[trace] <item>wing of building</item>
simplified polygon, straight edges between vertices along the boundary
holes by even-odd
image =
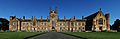
[[[91,15],[84,18],[84,17],[83,15],[81,19],[78,19],[74,16],[73,18],[67,19],[64,15],[64,19],[60,19],[58,15],[58,11],[57,8],[54,10],[53,11],[50,7],[50,12],[46,19],[44,19],[43,20],[42,15],[38,20],[35,16],[30,19],[26,19],[24,15],[23,18],[23,19],[18,18],[15,16],[10,16],[10,23],[9,30],[12,31],[18,31],[33,32],[50,32],[54,31],[59,32],[74,32],[89,31],[102,31],[106,30],[109,31],[110,30],[109,21],[109,14],[104,15],[102,11],[101,10]]]

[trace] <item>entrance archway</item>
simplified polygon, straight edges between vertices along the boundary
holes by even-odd
[[[102,27],[99,27],[99,30],[102,31]]]
[[[55,23],[56,22],[52,21],[52,32],[56,32],[55,25]]]

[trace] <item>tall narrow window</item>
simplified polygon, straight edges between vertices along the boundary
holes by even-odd
[[[52,26],[54,26],[55,25],[53,20],[52,22]]]
[[[35,22],[33,22],[33,26],[35,26]]]
[[[13,22],[13,25],[16,25],[16,22]]]
[[[84,23],[82,23],[82,26],[84,26]]]
[[[43,24],[46,26],[46,23]]]
[[[71,25],[74,26],[73,22],[72,21]]]
[[[103,19],[101,18],[100,17],[98,24],[102,25],[103,23]]]

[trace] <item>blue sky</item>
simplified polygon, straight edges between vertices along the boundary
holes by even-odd
[[[33,16],[37,16],[35,17],[40,18],[40,16],[43,16],[43,18],[47,18],[45,17],[49,16],[49,7],[52,7],[54,9],[57,5],[58,7],[58,14],[60,18],[63,18],[65,15],[68,19],[70,18],[74,16],[75,16],[80,19],[81,19],[81,16],[85,16],[85,17],[90,15],[98,11],[100,7],[101,9],[102,7],[102,10],[104,14],[109,13],[110,13],[110,24],[113,24],[116,19],[120,19],[120,10],[119,12],[120,8],[120,0],[0,0],[0,16],[1,18],[5,18],[9,20],[10,15],[11,16],[15,16],[14,15],[18,17],[18,18],[22,18],[22,16],[26,16],[26,18],[31,18]]]

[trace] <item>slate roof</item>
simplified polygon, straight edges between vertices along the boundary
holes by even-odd
[[[63,20],[65,19],[61,19],[57,21],[71,21],[69,19]]]
[[[95,13],[84,18],[87,19],[91,19],[95,18],[98,13],[102,13],[102,11],[99,11]]]
[[[40,20],[42,19],[37,19],[37,21],[43,22],[47,22],[51,20],[48,19],[44,19]]]
[[[80,22],[86,21],[81,19],[76,19],[76,21],[82,21]]]
[[[34,21],[31,19],[24,19],[26,20],[17,18],[18,20],[23,22],[27,22]],[[40,20],[42,19],[38,19],[35,21],[45,22],[49,22],[51,20],[49,19],[44,19]],[[61,19],[57,20],[63,22],[67,21],[71,21],[71,19],[65,19],[67,20]],[[76,19],[76,21],[86,21],[81,19],[80,19]]]
[[[23,20],[22,18],[22,22],[29,22],[33,20],[31,19],[27,19]]]

